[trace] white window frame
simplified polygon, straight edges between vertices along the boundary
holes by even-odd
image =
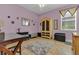
[[[61,30],[64,30],[75,31],[77,30],[77,10],[75,13],[75,21],[74,19],[75,23],[75,29],[63,29],[62,26],[62,22],[64,21],[68,21],[68,20],[62,20],[63,16],[61,14]],[[69,20],[69,22],[70,21],[72,20]]]

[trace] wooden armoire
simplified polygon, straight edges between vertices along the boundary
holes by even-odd
[[[52,18],[44,17],[41,19],[41,37],[51,39],[53,38],[53,19]]]

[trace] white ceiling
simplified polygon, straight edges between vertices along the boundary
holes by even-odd
[[[19,4],[19,6],[26,8],[28,10],[40,15],[41,14],[45,13],[52,10],[62,7],[67,6],[67,4],[45,4],[45,7],[41,8],[40,8],[38,4]]]

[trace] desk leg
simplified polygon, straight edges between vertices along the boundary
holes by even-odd
[[[20,56],[21,54],[21,46],[20,44],[19,50]]]
[[[21,54],[21,45],[23,41],[19,41],[13,52],[15,55],[19,49],[20,56]]]

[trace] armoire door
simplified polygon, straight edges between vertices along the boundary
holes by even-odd
[[[42,31],[45,31],[45,21],[42,21]]]
[[[41,25],[42,23],[42,31],[41,35],[44,36],[45,36],[45,21],[42,21]]]
[[[48,31],[50,30],[49,25],[50,27],[49,23],[50,24],[48,20],[47,19],[45,25],[47,26],[45,27],[47,32]]]

